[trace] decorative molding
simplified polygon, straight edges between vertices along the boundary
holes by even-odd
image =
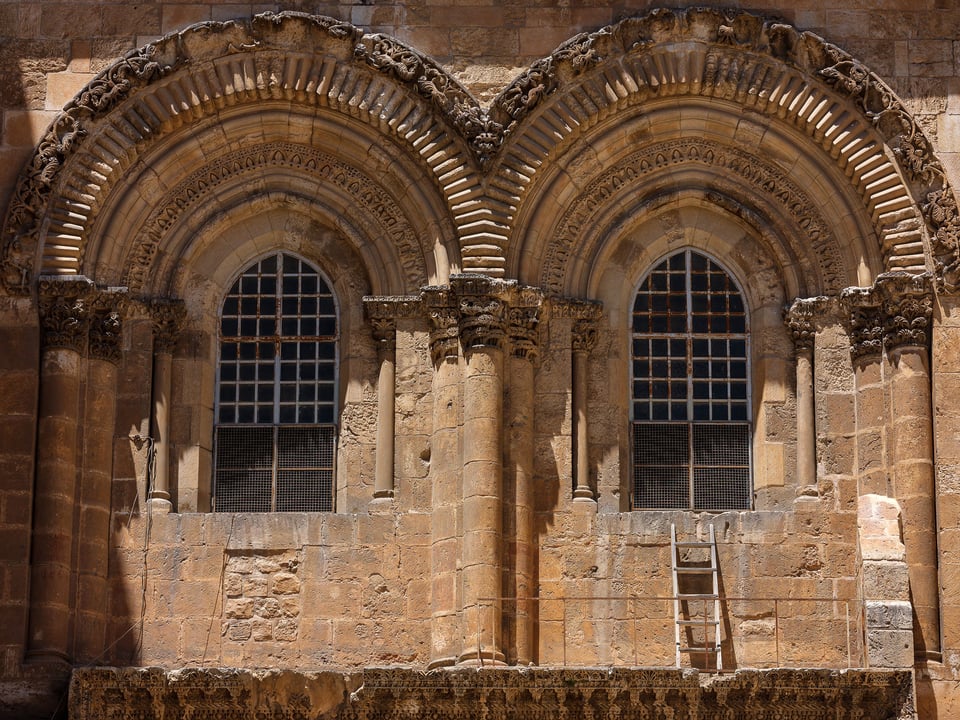
[[[430,337],[430,350],[433,363],[439,365],[446,360],[456,360],[459,353],[459,331],[458,327],[459,315],[450,292],[448,288],[434,286],[425,288],[421,294],[424,311],[430,321],[431,326]]]
[[[873,220],[888,269],[925,270],[923,222],[929,230],[933,259],[946,289],[953,290],[960,279],[960,231],[956,199],[930,141],[893,91],[865,66],[816,35],[744,12],[696,8],[686,10],[656,10],[572,39],[519,75],[485,111],[461,84],[434,61],[397,40],[364,32],[343,21],[292,12],[260,14],[248,21],[206,22],[167,36],[123,58],[95,78],[57,117],[24,170],[12,197],[0,241],[0,285],[11,294],[29,293],[36,266],[44,273],[79,274],[84,264],[83,235],[94,223],[117,176],[166,133],[228,106],[279,98],[306,106],[322,105],[377,129],[398,142],[435,177],[460,237],[464,269],[499,277],[505,273],[505,252],[523,196],[544,163],[613,112],[670,96],[720,98],[792,126],[837,163]],[[189,98],[190,106],[152,100],[161,92]],[[39,247],[45,236],[55,235],[69,253]],[[491,212],[477,221],[478,201]]]
[[[882,299],[883,323],[883,343],[887,351],[904,346],[928,347],[930,342],[930,333],[933,305],[933,276],[929,273],[917,275],[906,273],[886,273],[878,276],[875,284]]]
[[[288,720],[316,719],[318,705],[328,720],[377,720],[410,716],[412,709],[435,720],[457,720],[477,716],[478,707],[489,720],[559,718],[587,716],[596,720],[666,717],[683,720],[707,717],[735,717],[741,720],[772,718],[803,720],[912,717],[914,713],[913,673],[909,670],[861,669],[842,670],[806,669],[745,670],[712,676],[709,681],[693,669],[581,668],[526,668],[448,669],[438,673],[398,667],[343,671],[314,671],[187,668],[183,669],[82,667],[74,670],[69,711],[71,719],[86,720],[107,716],[118,719],[167,717],[170,707],[196,720],[230,717],[277,717],[278,706]]]
[[[96,285],[84,276],[58,277],[41,277],[39,281],[39,311],[43,345],[44,349],[69,349],[81,354],[86,350],[88,330],[90,325],[91,304],[96,292]]]
[[[551,315],[555,317],[579,320],[598,321],[602,314],[602,304],[597,301],[579,299],[563,298],[553,297],[550,301]]]
[[[598,333],[596,322],[591,319],[579,319],[574,321],[571,333],[571,339],[572,349],[575,354],[589,354],[596,346],[598,338]]]
[[[122,321],[128,307],[127,288],[111,288],[98,292],[93,298],[90,317],[88,351],[90,357],[106,361],[119,365],[122,359]]]
[[[308,174],[348,195],[353,205],[362,209],[365,216],[377,220],[379,233],[394,242],[398,249],[398,256],[408,281],[415,286],[424,281],[418,261],[427,250],[420,247],[416,234],[393,198],[372,179],[345,162],[307,146],[290,143],[269,143],[246,148],[230,153],[195,171],[158,202],[140,232],[132,255],[128,258],[124,273],[125,284],[133,290],[143,290],[153,268],[153,263],[167,233],[178,224],[183,216],[202,206],[217,189],[226,182],[249,178],[261,178],[266,170],[279,167]]]
[[[155,354],[165,353],[172,354],[186,320],[186,309],[182,300],[161,298],[154,298],[147,301],[147,305],[152,323]]]
[[[623,193],[636,193],[639,183],[670,168],[680,169],[685,166],[696,166],[747,182],[751,191],[766,196],[794,221],[797,231],[803,235],[807,246],[813,249],[818,271],[828,289],[838,291],[846,285],[847,274],[838,244],[829,227],[807,194],[782,171],[753,154],[702,139],[686,139],[658,143],[639,150],[599,175],[571,202],[557,224],[555,235],[546,252],[540,279],[545,289],[557,293],[562,292],[570,258],[574,255],[574,250],[595,222],[596,215]]]
[[[374,338],[377,342],[380,349],[388,352],[394,350],[396,345],[396,321],[400,318],[418,317],[423,315],[423,308],[420,297],[394,296],[364,296],[363,301],[365,315],[372,328]]]
[[[811,353],[814,348],[817,330],[817,319],[822,318],[832,302],[831,298],[824,296],[809,298],[796,298],[789,307],[784,309],[784,322],[793,340],[797,353]]]
[[[870,356],[880,356],[883,350],[883,319],[878,294],[874,288],[849,287],[843,290],[840,295],[840,302],[847,314],[846,322],[850,339],[850,352],[852,360],[857,361]]]

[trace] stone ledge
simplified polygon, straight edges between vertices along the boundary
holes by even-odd
[[[785,716],[795,720],[839,720],[847,718],[901,720],[915,718],[912,672],[908,671],[803,669],[741,670],[725,675],[700,674],[696,670],[665,668],[533,668],[445,669],[428,672],[405,668],[378,668],[318,671],[217,669],[79,668],[74,671],[70,691],[70,719],[91,720],[102,718],[254,718],[347,720],[401,718],[461,719],[474,717],[555,720],[562,718],[639,718],[668,716],[677,720],[734,717],[746,720]]]

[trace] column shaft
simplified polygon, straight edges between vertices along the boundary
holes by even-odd
[[[573,496],[576,502],[594,501],[594,494],[591,488],[589,476],[589,454],[587,412],[588,392],[588,357],[586,352],[575,350],[573,356],[573,386],[572,390],[574,427],[575,485]]]
[[[916,618],[914,626],[914,648],[918,658],[941,660],[937,543],[936,489],[933,461],[933,437],[931,391],[928,354],[925,347],[904,346],[890,351],[892,374],[891,385],[893,429],[893,471],[894,491],[902,509],[903,536],[909,570],[911,592]]]
[[[502,506],[502,350],[492,346],[482,346],[466,352],[464,380],[463,449],[463,534],[462,567],[463,608],[462,625],[465,638],[459,662],[481,660],[503,661],[502,642],[501,572]]]
[[[816,456],[815,403],[813,369],[813,348],[798,349],[796,359],[797,425],[797,484],[801,487],[813,487],[817,485]]]
[[[169,475],[170,445],[170,404],[172,388],[172,354],[168,351],[155,351],[153,366],[153,396],[151,436],[153,441],[154,469],[149,499],[149,507],[153,512],[168,513],[172,508]]]
[[[56,347],[45,349],[42,357],[38,421],[38,452],[32,542],[30,612],[26,658],[27,662],[70,662],[71,656],[73,586],[72,572],[77,474],[79,465],[80,376],[82,360],[75,349]]]
[[[396,352],[394,344],[382,344],[378,384],[378,404],[377,421],[375,479],[374,498],[389,498],[394,496],[395,407],[395,378]]]

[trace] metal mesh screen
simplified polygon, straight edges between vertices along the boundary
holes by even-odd
[[[215,506],[216,511],[234,512],[249,511],[267,511],[271,510],[274,440],[272,427],[256,427],[231,426],[217,428],[216,439]]]
[[[632,356],[632,414],[634,422],[633,453],[634,473],[633,504],[634,508],[689,507],[704,509],[750,506],[750,447],[749,355],[746,311],[740,292],[731,276],[710,258],[689,249],[666,258],[649,273],[636,294],[633,311]],[[718,500],[705,488],[699,490],[695,478],[700,466],[738,469],[738,490],[721,492]],[[683,467],[683,482],[676,467]],[[741,487],[745,472],[746,490]]]
[[[235,509],[241,500],[220,498],[225,491],[241,498],[243,481],[240,475],[228,482],[221,470],[241,461],[235,457],[226,430],[246,425],[269,432],[269,444],[267,508],[261,500],[249,503],[248,510],[295,509],[332,509],[332,473],[336,431],[337,345],[338,319],[333,295],[324,279],[303,260],[280,252],[254,264],[239,276],[224,300],[221,313],[220,346],[215,413],[218,421],[215,502],[216,510]],[[297,471],[302,481],[291,482],[284,470]],[[257,497],[261,497],[262,476],[256,475]],[[239,486],[232,492],[230,481]]]

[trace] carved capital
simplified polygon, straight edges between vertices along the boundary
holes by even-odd
[[[154,353],[169,353],[173,352],[186,319],[186,311],[183,301],[174,299],[156,298],[149,301],[149,309],[153,327],[154,339]]]
[[[459,314],[447,289],[436,287],[425,288],[422,297],[423,308],[430,322],[430,348],[432,360],[436,366],[448,359],[456,359],[459,352],[459,339],[458,326]]]
[[[118,288],[99,292],[93,300],[89,328],[89,353],[90,357],[107,361],[118,365],[122,358],[122,319],[126,309],[127,302],[125,288]]]
[[[484,347],[502,348],[506,337],[505,326],[505,304],[500,298],[490,295],[468,295],[459,297],[460,335],[464,348],[472,350]]]
[[[792,337],[797,353],[808,353],[813,351],[817,330],[815,319],[823,313],[830,300],[826,297],[820,296],[811,298],[797,298],[789,307],[784,310],[784,321]]]
[[[914,274],[903,272],[893,272],[880,275],[877,279],[876,286],[882,299],[883,321],[883,345],[888,351],[894,348],[907,345],[927,347],[930,339],[930,326],[933,305],[932,292],[933,279],[930,273]]]
[[[506,337],[506,310],[510,294],[515,291],[515,285],[494,279],[484,275],[462,274],[451,277],[450,285],[452,294],[456,297],[459,320],[460,339],[465,351],[483,347],[494,348],[502,348]]]
[[[589,319],[579,319],[574,322],[572,329],[572,349],[575,354],[589,354],[597,344],[598,334],[595,320]]]
[[[556,317],[565,318],[570,318],[576,320],[590,320],[595,321],[600,318],[602,310],[602,304],[595,301],[576,299],[563,298],[561,299],[554,299],[551,304],[551,314]]]
[[[90,324],[91,302],[96,286],[88,279],[81,276],[69,276],[67,277],[41,277],[39,284],[39,305],[43,344],[46,349],[67,348],[82,354],[86,348],[87,331]]]
[[[880,355],[883,349],[883,320],[880,305],[880,300],[874,288],[851,287],[843,290],[841,294],[841,303],[847,315],[846,322],[851,342],[850,353],[854,361],[872,355]]]
[[[542,304],[511,307],[508,311],[508,331],[512,355],[517,358],[535,360],[539,354],[539,325],[541,317]]]
[[[390,351],[395,349],[396,341],[396,321],[401,318],[419,317],[423,312],[420,296],[365,296],[363,300],[366,317],[372,328],[374,338],[377,342],[381,351]]]

